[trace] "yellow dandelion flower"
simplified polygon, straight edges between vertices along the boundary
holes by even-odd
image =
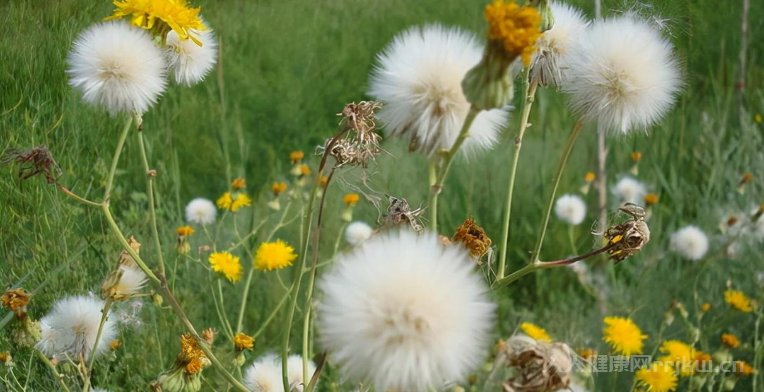
[[[215,252],[210,255],[208,260],[211,266],[213,271],[222,273],[230,282],[238,282],[241,278],[243,269],[240,263],[239,257],[234,256],[228,252]]]
[[[520,325],[520,329],[526,334],[530,337],[538,341],[545,342],[551,342],[552,340],[546,331],[542,328],[531,323],[525,322]]]
[[[287,190],[288,186],[286,183],[282,182],[274,182],[272,185],[271,189],[274,196],[275,197],[277,197],[282,193]]]
[[[194,35],[195,31],[203,31],[207,29],[199,15],[201,7],[191,8],[186,0],[114,0],[116,8],[111,16],[104,19],[109,20],[125,17],[130,17],[130,23],[142,29],[150,30],[153,34],[164,38],[170,29],[176,32],[182,40],[190,39],[199,46],[203,45]]]
[[[747,362],[740,360],[734,362],[733,367],[733,372],[739,375],[746,376],[752,375],[756,373],[756,370],[750,365]]]
[[[292,265],[293,261],[297,258],[293,248],[280,239],[274,242],[262,243],[257,249],[254,262],[254,268],[265,271],[270,271],[287,267]]]
[[[741,291],[729,289],[724,293],[725,301],[734,308],[740,311],[745,312],[752,312],[753,308],[751,300]]]
[[[353,206],[357,204],[359,202],[360,198],[358,194],[354,193],[349,193],[343,196],[343,203],[347,204],[349,206]]]
[[[700,309],[702,312],[706,312],[710,310],[712,306],[711,303],[707,302],[700,306]]]
[[[764,116],[763,116],[760,114],[756,114],[754,117],[754,121],[759,124],[762,124],[760,123],[764,122]]]
[[[597,355],[596,351],[594,349],[588,348],[583,348],[585,349],[578,350],[577,353],[580,357],[588,361],[592,361]]]
[[[311,174],[311,170],[309,166],[305,164],[303,164],[299,166],[300,175],[305,176],[309,175]]]
[[[592,182],[596,180],[596,175],[594,172],[590,171],[588,171],[585,175],[584,180],[588,183]]]
[[[243,178],[237,178],[233,180],[231,185],[234,190],[240,190],[245,188],[246,186],[246,180]]]
[[[294,163],[298,163],[300,161],[304,158],[304,152],[302,151],[292,151],[289,156],[290,157],[290,161],[294,164]]]
[[[605,317],[603,321],[606,325],[603,331],[604,336],[603,340],[610,345],[614,352],[625,356],[629,356],[633,354],[642,354],[643,350],[644,341],[647,337],[631,319],[618,317]]]
[[[644,196],[644,201],[646,206],[650,206],[656,204],[659,200],[659,195],[653,193],[649,193]]]
[[[639,151],[635,151],[630,154],[630,157],[632,161],[637,162],[641,161],[642,157],[642,153]]]
[[[121,342],[117,340],[115,340],[109,343],[109,348],[112,350],[116,350],[121,346]]]
[[[725,333],[721,335],[721,340],[724,345],[731,348],[737,348],[740,344],[738,337],[733,334],[727,333]]]
[[[531,57],[535,50],[535,42],[542,35],[539,26],[542,19],[535,8],[527,6],[520,7],[515,1],[508,2],[497,0],[486,6],[484,15],[489,27],[488,38],[493,41],[500,43],[508,57],[513,58],[520,56],[525,66],[530,64]]]
[[[328,183],[328,177],[323,175],[319,175],[318,179],[320,187],[326,187]]]
[[[221,197],[217,199],[216,203],[218,207],[222,209],[226,209],[234,212],[238,211],[240,208],[251,205],[252,201],[246,194],[238,192],[234,195],[229,192],[225,192]]]
[[[660,348],[660,352],[667,354],[658,358],[659,361],[674,364],[682,376],[688,376],[694,373],[698,360],[705,358],[705,354],[696,350],[689,345],[677,340],[671,340],[663,342]]]
[[[234,345],[236,350],[239,351],[248,350],[252,350],[254,346],[254,341],[253,337],[252,337],[240,332],[235,335],[233,339]]]
[[[230,209],[231,206],[233,201],[232,197],[230,192],[225,192],[216,200],[216,204],[218,208],[225,209]]]
[[[655,362],[648,368],[640,369],[635,376],[638,384],[647,388],[647,391],[652,392],[667,392],[676,390],[678,381],[674,368],[669,364],[664,362]]]
[[[192,227],[188,226],[182,226],[178,228],[177,227],[176,231],[179,236],[187,236],[195,233],[195,231]]]

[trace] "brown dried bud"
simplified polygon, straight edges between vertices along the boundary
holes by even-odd
[[[119,264],[131,267],[137,268],[137,264],[133,258],[127,251],[123,250],[119,256]],[[134,250],[136,254],[139,254],[141,245],[133,236],[130,236],[127,241],[131,248]]]
[[[484,229],[477,225],[473,219],[468,218],[458,227],[452,238],[454,243],[460,242],[469,250],[471,255],[480,263],[481,258],[488,253],[492,243],[491,239],[488,237]]]
[[[0,302],[2,306],[7,308],[14,312],[18,318],[24,318],[26,315],[27,305],[30,299],[31,294],[22,288],[18,288],[14,289],[8,289],[0,298]]]
[[[382,106],[380,103],[372,101],[362,101],[357,104],[354,102],[347,104],[339,115],[343,118],[339,123],[347,128],[337,137],[327,139],[323,146],[318,146],[317,154],[325,154],[336,158],[335,167],[346,165],[367,167],[369,161],[373,159],[383,151],[379,146],[380,136],[375,132],[374,112]],[[350,130],[354,132],[345,132]]]
[[[390,205],[388,206],[387,213],[384,218],[383,225],[386,227],[394,227],[400,225],[407,225],[409,226],[418,233],[423,231],[424,228],[419,221],[419,217],[424,213],[424,208],[418,208],[412,211],[409,204],[405,199],[388,195]]]
[[[631,218],[622,223],[613,225],[606,230],[604,235],[607,240],[608,253],[611,259],[617,263],[639,252],[642,248],[650,239],[650,231],[647,225],[644,221],[645,212],[642,208],[633,204],[628,203],[619,209],[619,211],[628,214]]]
[[[211,345],[212,344],[214,340],[216,335],[216,331],[212,328],[207,328],[209,329],[202,330],[201,333],[201,338],[207,343]]]
[[[61,176],[62,172],[49,150],[44,145],[40,145],[29,150],[22,150],[12,149],[0,158],[0,165],[6,165],[14,163],[18,165],[18,176],[22,181],[32,177],[40,174],[44,176],[49,184],[56,183],[59,176]]]
[[[515,336],[508,340],[505,347],[496,358],[503,361],[505,365],[513,370],[512,375],[501,384],[506,392],[543,392],[568,388],[575,354],[568,346],[562,343],[545,343],[523,336]]]

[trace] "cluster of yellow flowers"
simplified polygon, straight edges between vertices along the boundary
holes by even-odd
[[[508,56],[512,58],[520,56],[525,66],[529,65],[535,49],[534,44],[541,35],[540,29],[541,17],[535,8],[528,6],[519,6],[515,1],[508,2],[497,0],[486,6],[484,14],[488,25],[488,39],[501,43]]]
[[[207,30],[199,14],[201,8],[191,8],[186,0],[117,0],[113,2],[116,7],[113,14],[105,19],[109,20],[130,17],[130,23],[140,28],[147,30],[164,39],[170,30],[174,31],[182,40],[190,39],[199,46],[203,45],[194,35],[199,31]]]

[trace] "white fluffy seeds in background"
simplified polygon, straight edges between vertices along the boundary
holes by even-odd
[[[171,30],[167,35],[166,42],[167,47],[165,53],[167,59],[168,67],[174,74],[176,82],[187,86],[191,86],[202,81],[215,65],[217,58],[217,42],[214,34],[212,30],[200,31],[193,31],[194,36],[202,43],[202,47],[198,45],[190,39],[184,40],[180,39],[175,31]]]
[[[541,85],[552,85],[559,86],[564,78],[568,68],[566,63],[569,50],[573,40],[580,38],[589,23],[580,10],[564,3],[552,2],[550,6],[554,19],[554,23],[551,29],[544,32],[537,42],[531,65],[531,77],[538,80]]]
[[[246,387],[253,392],[284,392],[282,373],[281,359],[277,356],[273,354],[266,354],[258,359],[246,369],[243,381]],[[287,361],[287,377],[290,383],[290,391],[302,391],[306,382],[303,378],[302,356],[298,355],[290,355]],[[316,366],[312,361],[308,361],[308,377],[310,378],[316,370]]]
[[[345,237],[346,241],[352,245],[357,245],[371,237],[373,233],[374,229],[370,226],[364,222],[360,221],[356,221],[349,224],[348,225],[345,230]]]
[[[214,204],[210,200],[202,198],[195,198],[186,205],[185,212],[187,221],[204,225],[214,223],[216,216],[217,210]]]
[[[582,198],[575,195],[567,194],[562,196],[556,201],[554,209],[556,216],[561,220],[572,225],[578,225],[583,222],[586,216],[586,205]]]
[[[618,199],[620,203],[631,203],[639,205],[644,205],[644,198],[647,193],[646,187],[642,183],[635,179],[630,177],[624,177],[615,184],[612,190],[612,192]]]
[[[709,245],[707,237],[705,233],[695,226],[690,225],[680,229],[671,236],[670,243],[670,249],[676,252],[685,258],[692,260],[701,260],[708,250]]]
[[[98,342],[98,346],[94,348],[95,342],[102,316],[102,309],[105,303],[103,300],[87,296],[73,296],[57,301],[50,312],[40,320],[42,332],[41,340],[37,343],[36,348],[49,356],[65,353],[76,360],[82,352],[87,360],[93,350],[97,356],[107,351],[110,342],[114,340],[117,334],[116,321],[113,317],[108,319],[104,324],[102,334]]]

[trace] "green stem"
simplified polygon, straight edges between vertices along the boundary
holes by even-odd
[[[573,147],[577,138],[580,134],[584,124],[583,118],[576,123],[571,131],[569,136],[563,149],[563,152],[558,165],[551,194],[549,200],[546,211],[537,243],[531,258],[532,263],[538,261],[545,237],[550,217],[552,212],[555,199],[562,175]]]
[[[97,333],[91,349],[88,354],[89,356],[87,364],[87,369],[85,369],[87,376],[85,379],[83,386],[83,392],[88,392],[90,388],[93,367],[95,362],[96,355],[96,351],[103,331],[103,328],[108,317],[108,313],[112,304],[112,299],[108,298],[105,302],[104,306],[101,311],[102,311],[102,315]]]
[[[279,302],[276,307],[271,313],[265,321],[256,332],[251,336],[255,339],[264,332],[266,328],[273,320],[285,303],[288,298],[289,298],[292,291],[291,287],[285,294]]]
[[[146,274],[153,284],[159,284],[160,280],[130,245],[116,223],[110,211],[108,201],[105,201],[101,208],[108,223],[112,231],[126,252],[131,256],[142,271]]]
[[[437,206],[438,198],[430,196],[429,199],[429,203],[430,223],[433,228],[437,228],[437,216],[438,204]],[[429,185],[431,189],[436,185],[437,181],[437,164],[436,159],[430,159],[428,165]]]
[[[50,369],[54,376],[61,386],[62,389],[66,392],[71,392],[67,386],[64,381],[62,376],[56,369],[55,365],[39,350],[35,349],[35,353],[42,362]]]
[[[442,153],[442,162],[434,183],[431,187],[429,204],[431,209],[430,213],[432,218],[431,227],[433,231],[437,232],[437,218],[438,198],[442,190],[446,178],[453,162],[453,159],[461,146],[469,135],[469,130],[473,122],[481,110],[472,105],[469,110],[463,124],[458,137],[450,149]]]
[[[110,197],[111,192],[113,184],[113,180],[115,175],[120,156],[131,126],[132,122],[132,117],[128,117],[118,140],[117,147],[113,157],[106,183],[104,198],[104,203],[107,203]]]
[[[157,254],[159,263],[159,271],[160,275],[165,275],[165,266],[162,249],[161,241],[158,230],[156,211],[156,205],[154,196],[153,183],[154,179],[156,176],[156,172],[150,169],[145,146],[142,124],[138,123],[138,140],[141,159],[146,177],[146,185],[149,207],[151,228],[154,239]]]
[[[525,86],[524,93],[525,97],[519,130],[515,140],[513,157],[510,169],[510,174],[506,202],[504,211],[499,261],[496,279],[499,280],[504,277],[506,270],[510,221],[515,182],[519,160],[524,134],[528,126],[528,121],[538,85],[538,79],[534,78],[533,81],[529,81],[530,68],[526,67],[523,73],[523,78]]]

